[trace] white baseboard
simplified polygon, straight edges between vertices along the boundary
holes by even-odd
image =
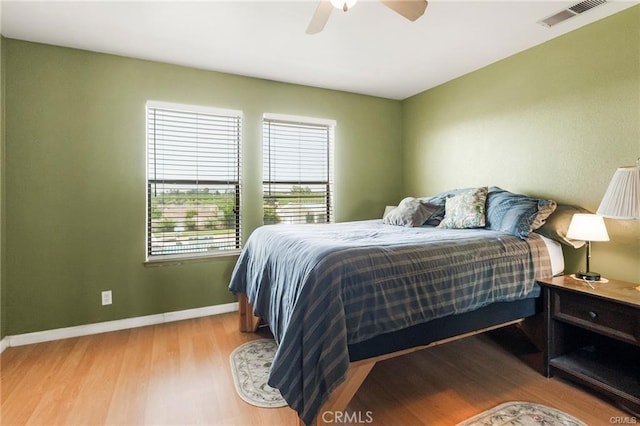
[[[152,325],[182,320],[233,312],[238,310],[238,302],[232,303],[158,314],[90,324],[42,331],[10,336],[5,336],[0,342],[0,353],[6,348],[82,336]]]

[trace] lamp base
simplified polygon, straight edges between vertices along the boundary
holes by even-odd
[[[598,281],[601,279],[601,275],[599,273],[595,272],[584,272],[580,271],[575,273],[576,278],[585,280],[590,281]]]

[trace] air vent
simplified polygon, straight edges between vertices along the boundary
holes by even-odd
[[[569,9],[577,14],[580,14],[586,11],[603,4],[607,2],[607,0],[585,0],[569,8]]]
[[[539,21],[538,23],[547,27],[551,27],[557,24],[573,17],[586,11],[594,8],[603,4],[607,3],[607,0],[585,0],[578,3],[553,15]]]

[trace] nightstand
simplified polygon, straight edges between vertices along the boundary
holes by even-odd
[[[591,388],[613,400],[636,416],[640,414],[640,292],[636,288],[637,284],[611,280],[607,283],[589,283],[565,276],[537,280],[543,289],[544,299],[546,340],[544,355],[544,374],[548,377],[558,375]]]

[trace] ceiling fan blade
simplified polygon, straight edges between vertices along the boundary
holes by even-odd
[[[385,5],[410,21],[414,21],[423,15],[428,4],[427,0],[381,0]]]
[[[326,24],[329,18],[334,7],[329,0],[321,0],[318,5],[314,14],[307,28],[306,33],[309,34],[315,34],[321,32]]]

